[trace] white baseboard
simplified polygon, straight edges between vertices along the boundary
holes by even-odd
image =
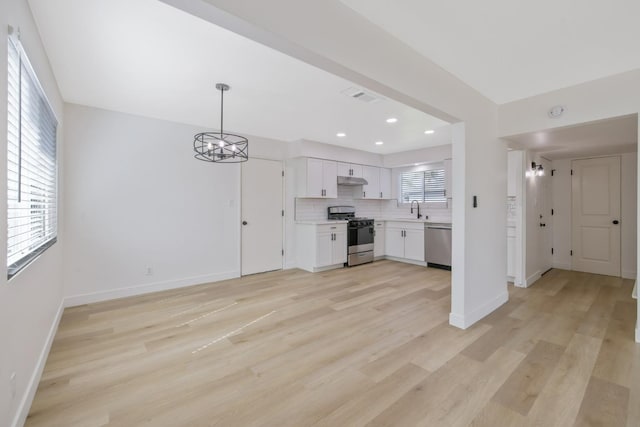
[[[625,279],[636,279],[636,275],[637,273],[636,271],[626,270],[622,270],[621,277]]]
[[[543,276],[542,275],[540,271],[536,271],[536,272],[525,279],[524,288],[525,286],[525,288],[530,286]]]
[[[20,427],[24,425],[34,398],[47,360],[52,343],[57,331],[60,320],[64,310],[64,301],[61,301],[56,314],[54,318],[39,357],[24,394],[21,400],[12,424],[13,427]]]
[[[76,295],[66,297],[64,301],[64,306],[69,307],[127,297],[140,295],[155,292],[179,288],[240,277],[240,271],[233,271],[229,272],[198,276],[187,278],[153,283],[128,287],[109,290],[86,294]]]
[[[386,259],[394,261],[406,263],[421,266],[427,266],[427,263],[424,261],[418,261],[405,258],[401,258],[390,256],[385,256]]]
[[[640,324],[637,324],[637,326],[635,332],[635,341],[638,343],[640,343]]]
[[[449,318],[449,323],[453,326],[463,329],[466,329],[474,324],[504,304],[508,301],[508,291],[505,291],[491,300],[476,308],[469,313],[465,314],[460,314],[451,312]]]

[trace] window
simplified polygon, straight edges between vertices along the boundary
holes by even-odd
[[[9,39],[8,44],[8,95],[7,176],[7,255],[8,277],[12,277],[45,250],[57,241],[57,176],[56,141],[57,121],[52,110],[19,42]]]
[[[413,172],[405,172],[401,173],[401,203],[410,203],[413,201],[421,202],[442,203],[446,203],[445,184],[445,176],[444,169],[434,169],[430,170]]]

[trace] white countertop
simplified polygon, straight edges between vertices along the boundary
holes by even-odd
[[[450,224],[453,222],[449,219],[438,218],[430,219],[432,218],[427,219],[421,218],[422,219],[412,218],[377,218],[376,221],[384,221],[407,222],[433,224],[435,223],[440,224]]]
[[[383,221],[406,222],[416,223],[433,224],[452,224],[450,219],[430,219],[404,218],[375,218],[374,221]],[[333,224],[345,224],[349,222],[346,220],[297,220],[296,224],[316,225]]]
[[[336,224],[346,224],[349,222],[346,220],[300,220],[295,222],[297,223],[295,224],[315,225]]]

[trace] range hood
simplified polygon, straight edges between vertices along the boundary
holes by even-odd
[[[353,186],[358,185],[368,185],[368,182],[364,179],[359,177],[343,176],[337,176],[337,184],[340,185],[349,185]]]

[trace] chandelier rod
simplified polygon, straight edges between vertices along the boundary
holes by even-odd
[[[221,87],[221,123],[220,128],[221,138],[224,133],[223,128],[223,124],[224,104],[224,94],[225,90],[224,87]]]

